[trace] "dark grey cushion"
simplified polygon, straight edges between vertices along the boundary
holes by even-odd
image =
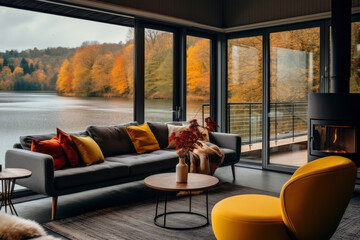
[[[13,146],[13,148],[19,149],[23,149],[20,143],[15,143]]]
[[[221,148],[219,149],[223,151],[225,155],[224,160],[221,166],[225,166],[233,164],[239,161],[236,158],[236,153],[235,151],[231,149],[223,148],[219,147]]]
[[[127,135],[126,126],[133,126],[139,124],[136,122],[131,122],[122,125],[108,126],[88,126],[86,130],[99,146],[102,152],[105,157],[135,152],[135,149],[128,134]]]
[[[151,130],[155,137],[158,142],[161,149],[166,148],[168,145],[168,129],[167,124],[159,122],[147,122]]]
[[[150,153],[138,154],[127,154],[110,157],[105,158],[105,161],[112,162],[122,163],[126,165],[130,168],[130,176],[132,176],[144,174],[159,171],[173,168],[174,169],[176,165],[179,161],[179,158],[175,151],[161,150],[157,150]]]
[[[64,169],[55,171],[54,176],[54,185],[56,189],[60,189],[73,188],[79,186],[87,185],[101,182],[129,176],[129,167],[125,165],[120,163],[110,162],[105,162],[88,166],[72,168]]]
[[[42,141],[51,139],[56,136],[56,133],[52,133],[48,134],[32,135],[24,136],[20,136],[20,143],[22,148],[26,150],[30,150],[31,148],[32,142],[33,140],[37,140]],[[77,132],[73,133],[68,133],[71,135],[80,136],[85,137],[83,136],[88,136],[87,132]]]

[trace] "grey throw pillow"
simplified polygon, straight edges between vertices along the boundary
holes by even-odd
[[[168,145],[168,129],[167,124],[159,122],[147,122],[151,130],[155,137],[158,142],[161,149],[166,148]]]
[[[136,122],[131,122],[126,124],[111,126],[88,126],[86,130],[89,134],[90,138],[91,136],[99,146],[103,153],[104,157],[113,156],[123,154],[132,153],[136,152],[131,140],[126,131],[126,126],[134,126],[139,124]]]

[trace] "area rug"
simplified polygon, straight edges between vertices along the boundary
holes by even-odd
[[[99,210],[72,217],[45,223],[44,226],[50,230],[70,239],[85,240],[97,240],[101,239],[116,240],[142,240],[165,239],[208,239],[206,240],[216,239],[212,230],[211,225],[199,229],[182,231],[176,230],[169,230],[158,227],[154,225],[153,220],[155,213],[156,199],[135,202],[131,204]],[[360,196],[354,196],[351,201],[349,206],[339,227],[332,239],[360,239]],[[227,197],[242,194],[265,194],[275,196],[280,196],[278,194],[240,186],[228,183],[224,183],[209,192],[209,214],[215,204],[219,201]],[[204,219],[184,215],[178,216],[172,216],[168,215],[167,220],[167,226],[186,227],[203,223]],[[168,198],[168,211],[187,210],[189,198],[185,197],[178,198],[173,195]],[[206,214],[205,205],[205,193],[197,196],[192,196],[192,211]],[[163,212],[163,202],[159,203],[159,213]]]

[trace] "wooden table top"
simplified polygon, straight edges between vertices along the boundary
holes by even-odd
[[[185,191],[204,190],[208,189],[217,185],[219,182],[218,178],[208,175],[193,173],[188,173],[188,179],[187,183],[176,183],[176,173],[164,173],[162,174],[158,174],[150,176],[144,179],[145,185],[151,188],[164,191]]]
[[[4,168],[0,173],[0,180],[17,179],[26,178],[31,176],[32,174],[32,172],[28,170],[20,168]]]

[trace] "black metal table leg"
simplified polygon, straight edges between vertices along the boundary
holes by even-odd
[[[159,197],[159,193],[160,192],[156,191],[156,196],[157,200],[156,205],[156,209],[155,216],[158,216],[158,209]]]
[[[177,230],[187,230],[200,228],[209,225],[209,221],[208,202],[208,191],[206,191],[206,215],[194,212],[192,212],[192,195],[190,191],[189,198],[189,211],[172,211],[168,212],[167,209],[167,192],[165,192],[164,207],[164,212],[160,214],[158,214],[159,194],[157,194],[156,213],[155,212],[154,224],[157,226],[168,229]],[[207,221],[203,224],[197,226],[191,227],[176,227],[166,226],[166,219],[168,215],[175,215],[178,214],[186,214],[198,216],[206,220]],[[163,217],[163,223],[160,223],[156,220],[160,218]]]
[[[191,191],[189,191],[189,212],[191,212]]]
[[[208,207],[208,190],[206,190],[206,212],[207,224],[209,224],[209,220]]]
[[[164,226],[166,229],[166,222],[167,208],[167,192],[165,192],[165,202],[164,215],[163,214],[164,218]]]

